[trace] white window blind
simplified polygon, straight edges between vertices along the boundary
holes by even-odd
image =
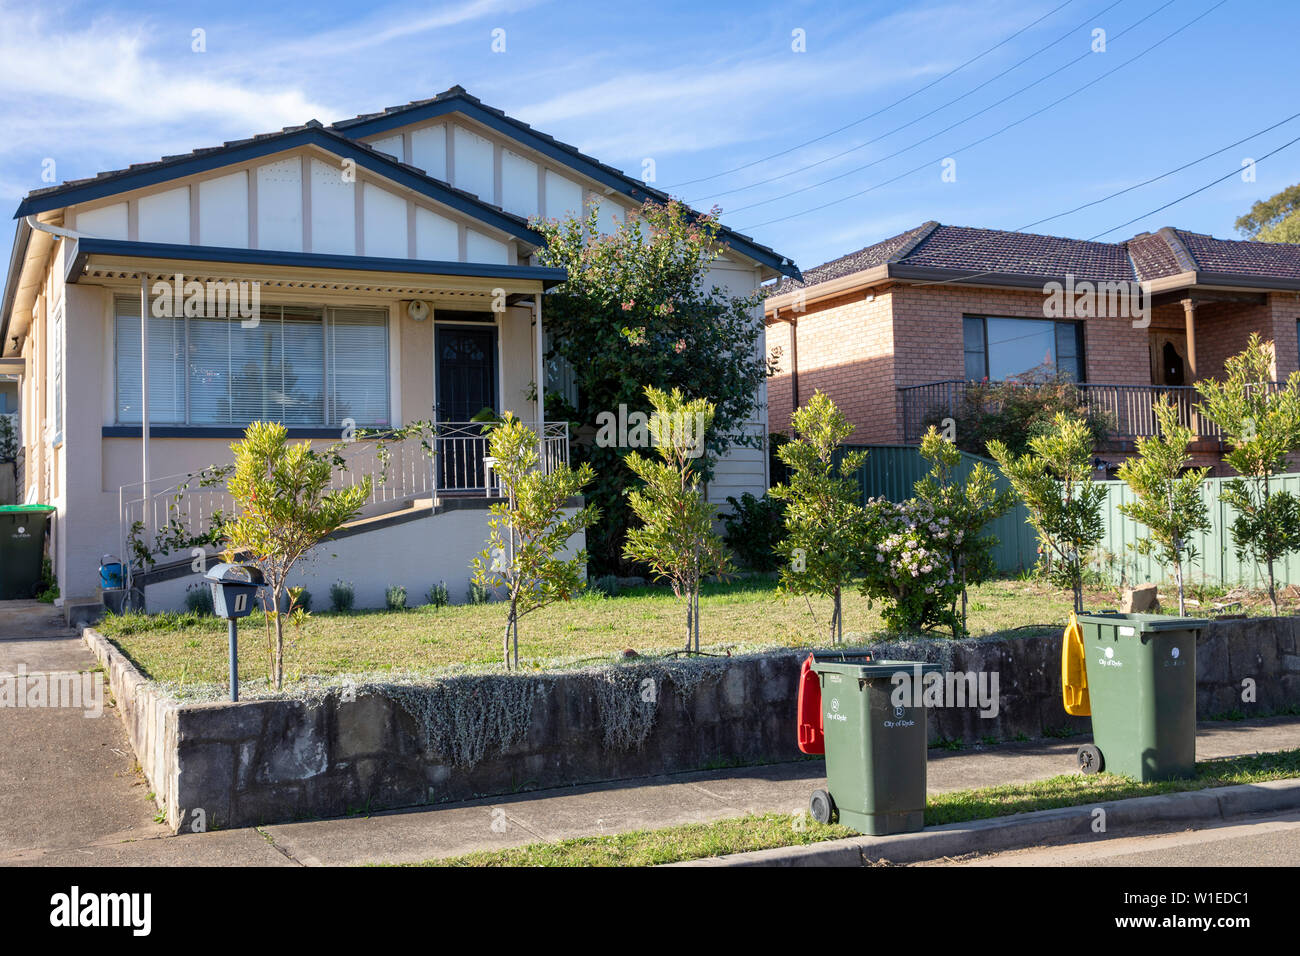
[[[151,423],[176,424],[185,423],[185,334],[184,319],[151,317],[149,321],[149,394]],[[115,340],[118,422],[139,424],[142,420],[141,357],[141,334],[140,305],[139,300],[125,297],[118,300]]]
[[[263,305],[258,325],[245,328],[237,318],[150,319],[150,423],[207,426],[241,426],[255,420],[278,421],[291,426],[333,426],[350,417],[360,426],[389,425],[387,310],[373,309],[323,309]],[[117,422],[136,425],[141,421],[139,303],[122,296],[116,309]]]
[[[388,336],[386,314],[375,310],[331,309],[329,318],[330,420],[336,424],[349,418],[360,424],[388,424]]]

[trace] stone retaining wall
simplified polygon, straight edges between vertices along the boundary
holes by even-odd
[[[807,651],[779,652],[665,667],[650,660],[614,668],[514,677],[504,675],[453,679],[479,682],[455,692],[462,698],[510,691],[504,682],[517,681],[512,699],[528,714],[516,739],[470,766],[458,762],[452,737],[471,742],[498,713],[490,705],[445,739],[430,739],[407,686],[367,685],[348,695],[337,689],[315,700],[276,699],[235,703],[181,704],[165,699],[110,643],[88,627],[85,638],[104,665],[132,743],[172,828],[188,830],[199,807],[208,826],[240,826],[441,802],[548,787],[637,777],[723,765],[797,759],[794,724],[798,669]],[[985,719],[974,706],[931,711],[930,739],[962,739],[968,743],[1091,730],[1089,718],[1068,718],[1061,706],[1059,636],[916,642],[872,646],[878,657],[936,660],[952,671],[998,673],[998,714]],[[1300,617],[1212,623],[1197,645],[1198,714],[1202,717],[1238,710],[1249,716],[1300,706]],[[1242,701],[1242,679],[1255,680],[1256,702]],[[639,725],[647,731],[639,745],[631,742]],[[636,714],[654,721],[636,725]]]

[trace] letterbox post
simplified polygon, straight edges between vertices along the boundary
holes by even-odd
[[[228,620],[230,695],[231,702],[238,701],[238,652],[237,619],[252,614],[254,594],[264,582],[262,572],[255,566],[223,563],[217,565],[207,572],[206,576],[210,583],[216,615]]]
[[[238,702],[237,639],[237,620],[233,617],[228,620],[229,652],[230,698],[232,702]]]

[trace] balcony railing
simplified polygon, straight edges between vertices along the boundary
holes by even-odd
[[[1177,409],[1179,422],[1190,429],[1199,440],[1222,441],[1219,427],[1196,410],[1200,399],[1194,386],[1124,385],[1117,384],[1079,383],[1065,386],[1077,391],[1080,404],[1107,424],[1110,440],[1126,441],[1157,435],[1155,408],[1160,401],[1172,401]],[[1035,387],[1016,383],[993,383],[947,380],[899,388],[905,443],[917,443],[928,427],[947,417],[957,418],[964,407],[979,401],[989,408],[995,400],[992,391],[995,387]],[[1268,387],[1275,390],[1277,383],[1270,383]]]
[[[480,422],[438,423],[433,440],[435,453],[434,468],[438,491],[456,494],[496,495],[497,487],[492,471],[488,443],[491,426]],[[547,422],[542,425],[543,469],[549,473],[556,465],[569,463],[569,427],[567,422]],[[537,423],[525,422],[536,434],[539,430]]]
[[[464,422],[438,424],[430,440],[435,456],[431,459],[419,435],[387,444],[388,462],[381,462],[374,441],[363,439],[347,445],[341,451],[347,466],[334,473],[330,488],[354,487],[368,476],[372,479],[371,493],[361,512],[362,517],[376,516],[426,500],[430,507],[446,495],[496,496],[500,491],[492,476],[488,451],[490,424]],[[163,551],[155,546],[160,534],[173,543],[206,535],[216,514],[233,517],[237,509],[222,480],[204,487],[198,475],[190,473],[152,478],[146,496],[142,482],[132,482],[119,488],[120,555],[131,573],[139,574],[144,563],[132,543],[138,539],[156,561]],[[543,466],[547,471],[569,460],[568,423],[547,421],[542,430]],[[177,554],[172,547],[173,557],[189,559],[188,548]],[[527,423],[536,433],[537,424]]]

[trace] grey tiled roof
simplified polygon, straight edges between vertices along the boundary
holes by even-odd
[[[102,172],[93,177],[68,181],[28,192],[27,200],[72,190],[90,183],[104,183],[146,171],[157,170],[253,143],[290,135],[311,128],[380,156],[412,173],[453,191],[500,215],[525,223],[524,219],[507,212],[491,202],[429,175],[425,170],[405,163],[355,138],[348,130],[377,118],[396,115],[436,103],[460,100],[497,118],[520,132],[543,141],[550,146],[621,181],[637,199],[650,198],[660,203],[669,201],[669,195],[625,174],[619,170],[583,153],[575,147],[538,130],[498,109],[485,104],[458,85],[435,96],[337,122],[327,127],[314,118],[303,124],[224,143],[219,146],[198,148],[188,153],[164,157],[158,160],[134,164],[126,168]],[[730,237],[781,262],[780,268],[798,272],[792,261],[749,236],[723,226],[719,230],[724,239]]]
[[[538,130],[529,124],[510,116],[500,109],[487,105],[460,86],[456,85],[432,97],[385,109],[378,112],[358,115],[352,119],[336,122],[329,128],[344,131],[379,118],[394,116],[430,105],[453,100],[461,100],[494,116],[524,134],[538,138],[547,144],[581,162],[594,166],[603,172],[622,181],[638,198],[645,197],[664,204],[671,199],[670,195],[624,173],[620,170],[582,152],[576,147]],[[770,247],[756,241],[753,237],[721,225],[719,233],[740,240],[761,251],[794,267],[793,262]]]
[[[1081,281],[1144,281],[1196,271],[1300,281],[1300,244],[1270,243],[1222,239],[1167,227],[1155,233],[1144,233],[1122,242],[1097,242],[1000,230],[940,225],[930,222],[804,272],[803,283],[787,278],[768,288],[772,296],[810,287],[888,263],[971,273],[971,280],[988,274],[1016,276],[1047,281],[1071,274]]]

